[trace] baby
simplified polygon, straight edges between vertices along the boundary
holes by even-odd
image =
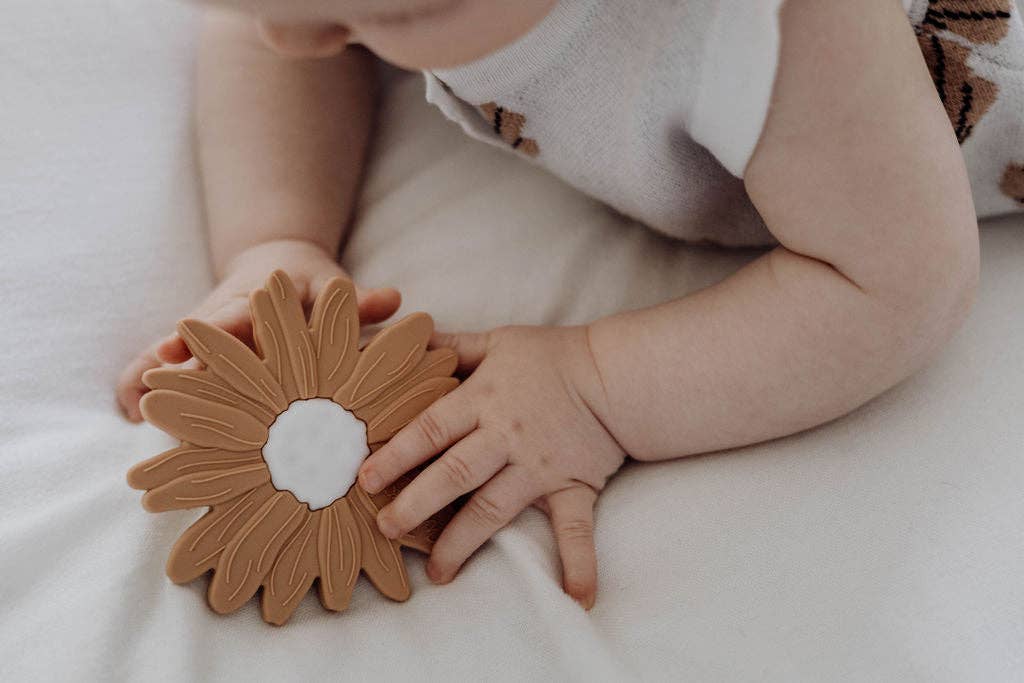
[[[438,333],[433,343],[455,349],[468,380],[417,418],[361,465],[359,483],[375,493],[412,468],[442,453],[377,517],[381,532],[395,539],[459,496],[472,495],[438,540],[425,569],[432,581],[447,583],[476,549],[532,503],[548,513],[557,539],[565,591],[586,608],[594,604],[597,576],[593,529],[595,499],[626,458],[655,461],[730,448],[787,435],[839,417],[910,375],[933,357],[963,321],[976,289],[979,269],[977,215],[1013,210],[1024,202],[1024,26],[1015,0],[865,0],[859,3],[787,0],[222,0],[207,8],[199,58],[198,125],[212,257],[220,283],[193,314],[250,341],[247,295],[276,267],[288,271],[308,304],[329,278],[343,273],[335,260],[354,201],[373,125],[378,59],[425,74],[428,98],[470,135],[537,163],[613,208],[677,239],[774,247],[725,281],[690,296],[573,327],[506,327],[481,333]],[[190,358],[182,339],[171,334],[126,367],[117,392],[128,417],[138,420],[144,370]],[[389,288],[358,288],[362,321],[384,321],[399,307],[399,293]]]

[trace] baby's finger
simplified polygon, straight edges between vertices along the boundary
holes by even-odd
[[[220,328],[239,338],[247,343],[251,342],[252,333],[251,320],[247,297],[232,297],[226,301],[209,314],[196,314],[195,318]],[[159,342],[156,348],[156,355],[163,363],[176,364],[188,360],[192,355],[183,339],[175,332]]]
[[[401,295],[397,290],[390,288],[363,289],[356,287],[356,294],[360,320],[363,324],[372,324],[382,322],[390,317],[397,311],[401,304]]]
[[[463,389],[458,389],[437,400],[421,413],[364,462],[360,468],[359,481],[363,489],[372,494],[380,491],[404,473],[440,453],[473,431],[477,425],[477,414]]]
[[[551,521],[557,543],[563,570],[563,589],[587,610],[593,607],[596,595],[597,579],[596,553],[593,533],[594,523],[593,507],[597,496],[596,491],[581,483],[547,496]]]
[[[431,348],[449,348],[456,352],[459,360],[458,371],[462,373],[472,372],[482,361],[486,355],[489,346],[490,338],[489,333],[453,333],[435,332],[430,343]]]
[[[436,583],[446,583],[452,580],[469,556],[493,535],[510,522],[538,496],[538,492],[528,478],[515,466],[508,466],[477,491],[446,527],[435,544],[426,568],[429,578]]]
[[[378,516],[378,525],[382,533],[389,538],[398,538],[418,526],[433,514],[462,495],[478,488],[494,476],[508,461],[507,454],[493,434],[484,430],[476,430],[457,443],[416,477],[393,501],[382,509]]]
[[[139,406],[140,399],[149,390],[142,381],[142,375],[149,369],[158,367],[162,364],[156,357],[152,348],[145,351],[127,365],[119,377],[116,386],[116,394],[119,405],[127,419],[133,422],[139,422],[143,419]]]

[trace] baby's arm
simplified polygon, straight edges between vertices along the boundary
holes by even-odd
[[[430,405],[361,466],[358,480],[372,494],[404,472],[437,456],[376,518],[385,537],[399,538],[449,501],[473,493],[436,542],[426,568],[433,581],[450,582],[469,555],[531,502],[548,512],[555,532],[565,590],[587,607],[593,604],[597,582],[593,507],[599,491],[628,454],[645,461],[714,451],[795,432],[840,416],[910,374],[936,352],[965,318],[979,278],[977,226],[963,160],[906,19],[897,0],[868,0],[852,3],[788,0],[782,19],[783,43],[778,81],[767,126],[746,176],[751,196],[782,246],[712,288],[667,304],[603,319],[585,328],[505,328],[478,334],[438,335],[437,343],[457,349],[463,370],[473,372],[460,387]]]
[[[255,245],[276,240],[299,240],[312,243],[334,256],[338,248],[359,182],[373,114],[376,88],[372,58],[364,49],[351,49],[335,57],[317,60],[287,60],[270,51],[260,40],[252,17],[212,10],[207,13],[198,57],[197,106],[198,141],[210,234],[210,248],[216,274],[223,275],[238,254]]]
[[[782,246],[717,285],[677,301],[574,328],[502,328],[479,334],[438,335],[437,343],[457,349],[468,380],[429,407],[361,466],[360,483],[374,493],[413,467],[441,454],[378,514],[383,534],[397,539],[456,497],[474,492],[438,539],[426,568],[433,581],[450,581],[470,554],[532,501],[549,513],[561,558],[565,590],[586,607],[593,604],[597,582],[593,529],[593,501],[627,454],[652,461],[737,446],[796,432],[839,416],[901,380],[931,357],[959,325],[971,301],[978,276],[977,231],[969,188],[956,142],[898,1],[878,0],[850,3],[789,0],[783,18],[783,49],[775,99],[764,134],[746,174],[750,194]]]
[[[957,144],[898,3],[891,0],[845,3],[790,0],[783,13],[783,48],[776,92],[765,131],[745,176],[749,194],[781,245],[721,284],[655,308],[610,317],[591,326],[591,343],[607,392],[606,414],[600,416],[627,452],[639,459],[662,459],[732,447],[793,433],[840,416],[908,376],[934,354],[961,323],[972,299],[978,275],[977,227],[968,182]]]
[[[197,125],[212,263],[219,285],[191,315],[211,322],[243,338],[249,338],[248,294],[276,267],[289,272],[302,296],[309,300],[329,278],[342,273],[335,259],[358,187],[374,111],[375,89],[373,58],[362,49],[348,49],[339,57],[306,61],[281,59],[261,43],[253,19],[224,11],[210,11],[205,15],[198,60]],[[124,370],[118,384],[118,399],[129,418],[139,420],[138,400],[146,390],[141,381],[142,373],[165,362],[176,363],[189,359],[189,351],[175,333],[146,350]],[[399,305],[398,293],[393,290],[357,290],[361,313],[366,321],[387,318]]]

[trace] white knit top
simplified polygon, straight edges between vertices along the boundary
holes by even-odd
[[[672,237],[738,246],[771,243],[771,238],[745,193],[742,178],[766,119],[778,64],[780,0],[561,0],[546,18],[519,40],[471,64],[426,73],[426,97],[473,137],[526,156],[584,192]],[[903,0],[930,66],[954,64],[940,85],[953,93],[947,98],[951,119],[963,118],[956,95],[965,83],[980,93],[997,77],[999,94],[975,122],[978,110],[967,112],[971,125],[963,142],[972,178],[993,186],[974,189],[981,215],[1010,211],[1024,206],[1024,169],[1024,35],[1018,0],[985,0],[1006,10],[973,22],[957,6],[979,4],[962,0]],[[945,49],[944,59],[935,60],[934,49]],[[1005,73],[992,73],[993,58]],[[1010,172],[1020,163],[1020,180]],[[1005,169],[1010,179],[994,177]],[[993,146],[1003,150],[992,159]]]

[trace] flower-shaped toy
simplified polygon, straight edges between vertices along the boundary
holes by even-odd
[[[445,510],[396,542],[385,537],[377,530],[376,513],[408,483],[415,471],[379,494],[369,495],[354,481],[361,462],[431,403],[457,386],[455,353],[447,349],[426,350],[434,326],[430,316],[418,312],[383,330],[359,350],[360,327],[354,288],[346,279],[333,278],[318,295],[308,321],[294,286],[285,273],[277,271],[249,297],[256,353],[233,335],[198,320],[183,320],[177,328],[202,369],[161,368],[148,371],[143,378],[150,390],[140,404],[145,419],[182,441],[180,446],[134,466],[127,475],[130,486],[146,490],[142,503],[151,512],[207,506],[210,510],[182,534],[169,555],[166,574],[177,583],[189,582],[212,570],[207,599],[214,610],[223,614],[238,609],[262,587],[261,608],[266,622],[284,624],[316,580],[323,607],[337,612],[346,609],[360,571],[387,597],[401,601],[410,597],[410,587],[400,548],[405,545],[427,553],[453,511]]]

